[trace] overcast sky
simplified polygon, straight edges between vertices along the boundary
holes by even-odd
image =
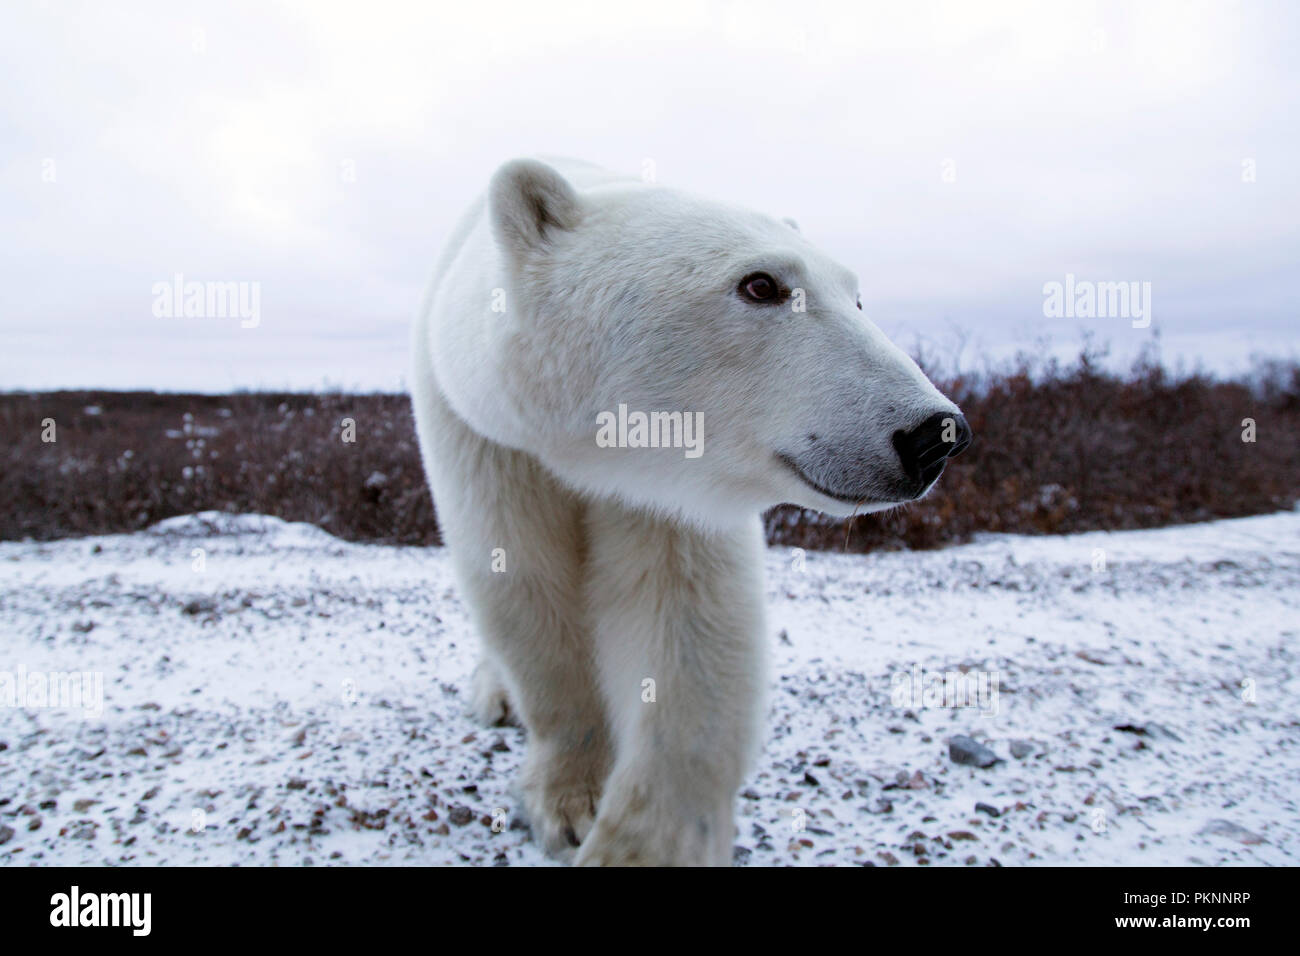
[[[1128,356],[1159,330],[1165,357],[1230,372],[1254,353],[1295,356],[1300,220],[1300,5],[1284,3],[868,3],[854,2],[454,3],[8,3],[0,7],[0,388],[83,386],[189,388],[354,386],[397,389],[405,378],[407,328],[452,221],[504,159],[537,152],[575,156],[797,220],[806,235],[860,274],[865,311],[905,347],[924,340],[943,350],[966,337],[966,362],[1023,348],[1075,348],[1086,330]],[[1079,280],[1151,282],[1151,328],[1134,329],[1129,319],[1045,317],[1043,286],[1070,273]],[[179,274],[196,281],[258,283],[260,323],[248,329],[236,317],[158,317],[156,286]]]

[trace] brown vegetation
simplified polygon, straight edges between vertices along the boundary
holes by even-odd
[[[1222,382],[1199,376],[1173,378],[1156,365],[1140,364],[1127,377],[1103,373],[1087,351],[1069,368],[1020,366],[997,374],[950,379],[940,386],[962,405],[977,438],[924,501],[882,515],[862,516],[846,522],[786,507],[767,514],[768,537],[772,544],[854,550],[940,546],[979,531],[1045,533],[1144,527],[1266,512],[1294,506],[1300,483],[1300,366],[1272,364],[1247,381]],[[0,539],[39,539],[133,531],[170,516],[204,510],[263,513],[316,524],[344,539],[409,544],[438,543],[436,520],[423,475],[407,396],[245,393],[221,396],[135,392],[63,391],[1,394]],[[1242,441],[1244,418],[1256,422],[1257,441]],[[48,419],[55,423],[57,442],[41,441]],[[344,442],[345,418],[355,422],[355,442]]]

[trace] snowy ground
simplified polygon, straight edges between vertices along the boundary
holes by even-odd
[[[995,536],[944,551],[863,556],[770,551],[768,573],[773,682],[767,745],[738,802],[737,860],[749,864],[1295,864],[1300,853],[1300,683],[1296,647],[1300,586],[1300,513],[1152,531],[1045,538]],[[139,534],[39,544],[0,543],[0,676],[74,670],[103,673],[103,714],[0,703],[0,864],[546,863],[521,826],[491,826],[511,819],[510,782],[525,744],[521,730],[479,728],[464,713],[463,697],[477,648],[442,550],[345,544],[316,529],[268,519],[188,517]],[[898,701],[896,683],[919,667],[926,674],[964,670],[998,689],[987,710]],[[985,743],[1002,760],[985,769],[952,762],[947,741],[960,733]]]

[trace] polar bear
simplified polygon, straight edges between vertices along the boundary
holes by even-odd
[[[882,510],[923,496],[971,436],[961,412],[863,315],[856,276],[808,242],[793,223],[614,174],[587,164],[519,159],[504,164],[452,233],[413,329],[412,399],[423,460],[446,542],[484,651],[469,696],[477,716],[490,723],[516,717],[528,732],[517,793],[534,838],[551,854],[578,864],[725,865],[732,860],[734,798],[760,742],[766,692],[762,511],[783,502],[838,515]]]

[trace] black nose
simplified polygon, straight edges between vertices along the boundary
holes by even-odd
[[[921,483],[922,487],[928,487],[941,473],[947,460],[961,453],[971,442],[972,432],[964,416],[953,412],[940,412],[931,416],[918,426],[908,431],[896,430],[892,440],[906,474]]]

